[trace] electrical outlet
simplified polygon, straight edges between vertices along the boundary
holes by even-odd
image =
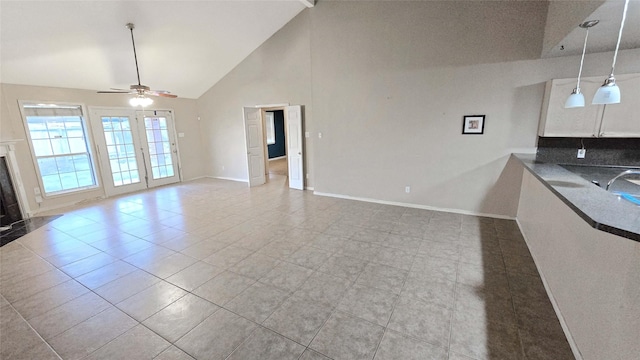
[[[405,189],[405,193],[410,193],[411,189],[411,188],[410,186],[406,186]]]
[[[37,197],[37,195],[41,195],[41,191],[39,187],[35,187],[34,189],[34,193]]]
[[[584,159],[586,154],[586,149],[578,149],[577,156],[578,159]]]

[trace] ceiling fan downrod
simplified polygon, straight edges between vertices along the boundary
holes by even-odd
[[[136,26],[132,23],[127,23],[126,26],[129,29],[131,33],[132,44],[133,46],[134,57],[136,69],[138,84],[138,86],[141,86],[140,76],[139,72],[135,42],[133,32],[134,27]]]

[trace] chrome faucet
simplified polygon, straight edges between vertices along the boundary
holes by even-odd
[[[606,190],[608,191],[611,185],[618,179],[627,175],[635,174],[636,175],[640,175],[640,170],[634,170],[630,169],[622,172],[613,178],[609,181],[608,182],[605,189]]]

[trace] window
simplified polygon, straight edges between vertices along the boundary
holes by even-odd
[[[267,145],[271,145],[276,143],[275,138],[274,114],[274,113],[275,112],[265,112],[265,119],[266,135]]]
[[[77,190],[97,186],[92,158],[89,149],[89,143],[83,117],[82,107],[78,105],[32,104],[24,103],[22,107],[32,149],[44,189],[45,194],[52,194]]]

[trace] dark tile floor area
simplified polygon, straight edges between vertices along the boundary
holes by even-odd
[[[18,221],[12,224],[7,225],[8,229],[4,230],[0,232],[0,247],[5,245],[31,232],[56,219],[62,215],[56,215],[54,216],[44,216],[34,217]]]
[[[457,359],[573,359],[572,353],[517,225],[512,221],[320,197],[304,191],[289,191],[280,180],[273,180],[267,185],[249,190],[244,184],[215,180],[195,181],[106,200],[65,211],[65,215],[0,248],[0,358],[5,359],[305,359]]]

